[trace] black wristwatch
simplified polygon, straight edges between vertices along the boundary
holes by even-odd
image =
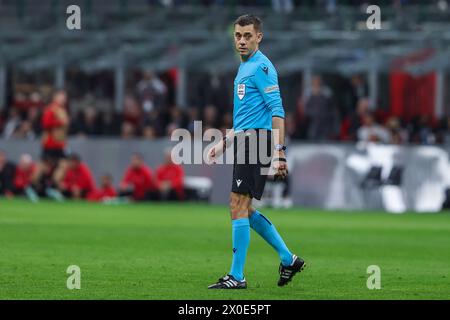
[[[287,147],[285,145],[277,144],[274,149],[276,151],[286,151]]]

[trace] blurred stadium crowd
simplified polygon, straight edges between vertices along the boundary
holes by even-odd
[[[169,149],[165,152],[165,162],[153,171],[145,162],[143,156],[137,153],[133,154],[117,189],[114,185],[110,174],[101,175],[98,188],[88,164],[82,161],[80,155],[72,152],[67,152],[67,134],[73,124],[67,111],[67,92],[60,89],[53,92],[51,102],[45,108],[37,98],[29,104],[22,100],[22,109],[15,106],[12,110],[17,113],[19,123],[17,127],[21,131],[28,120],[19,120],[22,112],[28,119],[33,113],[38,121],[34,124],[40,132],[41,158],[35,162],[29,154],[22,154],[17,165],[13,159],[9,159],[6,151],[0,150],[0,194],[10,198],[19,195],[25,195],[31,200],[36,202],[41,197],[46,197],[61,201],[67,198],[74,199],[87,199],[91,201],[102,201],[131,200],[135,201],[156,200],[184,200],[184,171],[182,167],[173,163]],[[12,130],[14,136],[18,130]]]
[[[450,116],[440,119],[423,114],[408,118],[394,116],[384,108],[373,108],[368,97],[368,88],[364,75],[354,75],[348,79],[348,85],[334,91],[328,87],[320,75],[312,76],[311,82],[303,92],[299,94],[297,103],[293,106],[285,106],[287,112],[286,123],[288,136],[293,140],[303,140],[315,142],[332,141],[371,141],[389,144],[421,144],[425,145],[450,143]],[[68,136],[77,137],[120,137],[124,139],[142,138],[153,139],[170,136],[176,128],[186,128],[192,132],[194,121],[202,120],[203,131],[210,128],[220,128],[223,132],[232,126],[232,106],[223,104],[219,107],[206,99],[204,104],[200,106],[181,107],[172,104],[168,96],[170,83],[161,79],[153,72],[145,71],[134,87],[125,97],[122,112],[117,112],[96,106],[102,103],[88,94],[79,99],[68,99],[66,106],[69,116]],[[51,95],[48,87],[44,86],[39,88],[29,85],[15,92],[12,104],[0,113],[0,131],[3,139],[23,139],[36,140],[42,135],[43,127],[42,123],[45,107],[49,104]],[[225,89],[216,93],[215,100],[220,100],[228,94]]]
[[[90,201],[116,203],[127,201],[179,201],[185,199],[184,180],[184,171],[182,167],[172,163],[170,153],[166,153],[165,162],[153,170],[146,164],[142,156],[137,153],[131,156],[129,165],[124,172],[121,182],[116,186],[113,182],[111,175],[107,174],[101,175],[98,185],[87,163],[83,162],[79,155],[74,153],[59,159],[45,154],[41,160],[36,161],[28,154],[22,154],[17,164],[9,158],[5,151],[0,150],[0,195],[9,198],[16,196],[27,196],[31,201],[36,202],[42,197],[48,198],[58,201],[63,201],[67,199],[85,199]]]

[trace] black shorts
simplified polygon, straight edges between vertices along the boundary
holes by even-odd
[[[66,158],[66,154],[64,150],[65,149],[43,149],[41,156],[41,159],[44,160],[49,160],[58,161],[61,159],[62,159]]]
[[[243,194],[248,194],[252,198],[260,200],[263,194],[267,176],[268,169],[270,168],[272,151],[271,135],[271,131],[263,129],[249,129],[236,134],[234,140],[234,164],[233,171],[232,192]]]

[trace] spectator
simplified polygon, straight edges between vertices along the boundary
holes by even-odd
[[[19,127],[22,121],[19,113],[17,109],[16,108],[12,108],[9,113],[9,116],[5,124],[3,132],[3,136],[6,140],[7,139],[13,138],[16,131]]]
[[[42,115],[42,113],[41,109],[37,108],[31,108],[28,112],[27,117],[27,121],[30,123],[32,132],[34,136],[39,136],[42,132],[40,123],[40,119]]]
[[[389,132],[385,128],[381,126],[376,123],[373,115],[370,112],[363,115],[362,122],[362,126],[358,130],[357,134],[358,138],[358,141],[365,142],[375,142],[390,143],[391,139]]]
[[[95,183],[91,171],[86,164],[82,162],[78,154],[71,154],[67,160],[61,161],[60,168],[57,168],[58,172],[55,172],[55,179],[60,190],[65,197],[76,199],[88,198],[96,189]]]
[[[26,94],[20,91],[16,91],[14,94],[13,102],[13,106],[12,107],[18,111],[18,112],[23,114],[24,115],[28,110],[29,106],[29,102],[27,98]]]
[[[306,99],[305,110],[306,115],[309,120],[308,138],[314,140],[332,140],[337,138],[338,132],[339,121],[337,109],[333,101],[331,90],[327,87],[323,86],[321,76],[314,76],[312,80],[310,92]]]
[[[37,165],[32,177],[32,183],[33,189],[37,191],[38,196],[45,197],[47,196],[51,198],[57,196],[55,197],[61,200],[62,196],[57,190],[57,186],[54,180],[54,174],[57,166],[57,162],[53,159],[48,157],[44,157]]]
[[[64,150],[66,146],[66,139],[69,123],[69,117],[66,110],[67,96],[66,92],[63,90],[59,90],[54,93],[52,103],[45,108],[42,118],[42,122],[41,122],[43,130],[42,139],[43,155],[53,158],[59,159],[64,157]]]
[[[174,131],[178,129],[179,128],[176,124],[172,123],[171,123],[167,126],[166,131],[167,129],[166,134],[166,136],[171,137]]]
[[[137,132],[136,128],[132,123],[128,122],[123,122],[121,128],[121,138],[124,139],[131,139],[136,137]]]
[[[37,91],[35,91],[30,94],[30,107],[28,110],[28,112],[32,110],[40,110],[44,108],[45,106],[44,102],[43,101],[41,93]]]
[[[363,76],[358,74],[351,76],[350,82],[350,86],[349,90],[346,90],[348,94],[343,93],[346,97],[346,105],[342,115],[346,116],[350,114],[354,114],[359,102],[364,98],[369,103],[370,101],[366,98],[369,94],[368,86]]]
[[[189,108],[187,115],[188,118],[187,123],[187,128],[192,134],[194,131],[194,121],[199,121],[199,111],[197,107],[193,106]]]
[[[100,192],[103,198],[104,197],[111,197],[109,198],[115,197],[117,196],[117,192],[114,187],[112,177],[111,175],[107,174],[108,175],[103,175],[101,178]]]
[[[155,139],[156,137],[156,131],[154,127],[150,126],[145,126],[143,129],[143,135],[144,139],[151,140]]]
[[[227,131],[227,129],[230,130],[233,126],[233,115],[229,112],[227,112],[223,114],[222,118],[221,125],[220,129],[223,135],[226,135]]]
[[[147,127],[152,127],[156,136],[161,136],[166,134],[165,123],[166,122],[162,119],[161,112],[158,110],[153,110],[149,112],[148,111],[145,115],[144,122],[144,128]]]
[[[226,87],[226,81],[215,72],[214,72],[208,76],[205,76],[204,81],[204,86],[202,86],[200,95],[203,97],[202,100],[206,105],[213,105],[222,111],[227,109],[229,104],[229,97],[226,90],[223,89]]]
[[[19,125],[14,132],[12,136],[15,139],[19,139],[34,140],[36,136],[33,130],[31,122],[27,121],[22,121]]]
[[[231,129],[233,126],[233,114],[230,112],[225,112],[222,117],[222,126],[224,126],[226,128]]]
[[[296,100],[296,104],[295,109],[291,114],[293,118],[292,119],[293,125],[288,128],[290,124],[286,124],[288,132],[290,138],[295,139],[301,139],[305,140],[307,137],[308,127],[308,123],[305,111],[305,102],[300,95]]]
[[[182,110],[175,106],[173,106],[170,111],[170,121],[166,127],[166,135],[170,137],[171,136],[173,131],[179,128],[183,128],[186,126],[186,122],[183,111]]]
[[[20,158],[20,160],[16,168],[14,181],[15,193],[18,194],[24,194],[26,189],[31,186],[33,177],[37,169],[37,165],[33,161],[32,157],[28,154],[23,154]]]
[[[165,155],[165,161],[156,171],[156,184],[158,188],[161,199],[166,200],[183,200],[185,195],[184,194],[184,171],[182,166],[175,164],[172,160],[170,151],[167,151]]]
[[[165,84],[151,71],[148,70],[144,72],[142,80],[138,82],[136,89],[139,98],[145,112],[149,112],[155,109],[160,109],[165,102],[165,95],[167,92],[167,88]]]
[[[14,180],[16,168],[15,164],[9,161],[8,161],[6,153],[0,149],[0,195],[4,195],[9,198],[13,197],[14,187]]]
[[[101,132],[101,128],[98,121],[97,112],[95,108],[91,107],[87,107],[82,113],[75,123],[73,130],[74,133],[81,136],[98,136]]]
[[[433,130],[429,116],[422,115],[424,116],[416,116],[408,123],[407,127],[411,142],[415,144],[426,144],[424,145],[433,144],[436,142],[436,137]]]
[[[341,140],[346,140],[357,141],[357,131],[361,126],[363,121],[363,117],[370,112],[369,108],[370,102],[367,97],[363,97],[358,100],[356,108],[356,111],[352,112],[345,118],[341,124]]]
[[[391,144],[400,145],[404,144],[406,142],[404,141],[401,132],[397,130],[394,130],[390,132],[391,139],[390,142]]]
[[[219,121],[218,112],[217,108],[213,105],[207,105],[204,110],[203,118],[204,120],[203,126],[205,130],[211,128],[218,128],[219,126]]]
[[[209,129],[219,129],[220,127],[220,123],[218,115],[217,108],[213,105],[208,105],[204,108],[203,117],[203,121],[202,125],[203,133],[206,139],[210,140],[211,138],[212,130]]]
[[[175,125],[179,128],[185,127],[186,125],[186,121],[185,116],[183,112],[179,107],[173,106],[170,111],[170,123]]]
[[[136,153],[132,155],[129,167],[126,170],[123,178],[119,188],[119,192],[120,196],[130,196],[136,201],[151,200],[155,200],[158,198],[157,193],[157,189],[155,184],[153,180],[152,171],[144,162],[142,155]]]
[[[4,109],[3,111],[1,105],[0,107],[0,135],[3,132],[4,126],[7,119],[7,115]]]
[[[417,133],[419,143],[425,145],[434,144],[436,141],[436,137],[433,131],[431,120],[429,116],[424,115],[420,117],[419,121],[419,125]]]
[[[112,176],[108,174],[101,176],[100,183],[100,188],[94,192],[90,194],[89,199],[91,201],[102,201],[114,198],[118,197],[117,196],[117,192],[114,187],[112,180]]]
[[[446,116],[448,117],[442,121],[439,132],[440,132],[439,136],[440,142],[446,144],[450,144],[450,116]]]
[[[117,114],[112,111],[106,111],[108,112],[104,112],[101,116],[102,120],[101,133],[102,135],[111,136],[117,136],[120,134],[121,124]]]
[[[26,118],[28,113],[33,109],[37,110],[41,110],[44,106],[41,93],[37,91],[33,91],[28,97],[25,93],[19,91],[15,93],[13,104],[13,107],[18,110],[22,118]]]
[[[140,106],[136,100],[133,96],[127,95],[129,96],[126,96],[124,101],[123,120],[124,123],[128,123],[132,124],[135,128],[139,128],[141,124],[143,114]]]
[[[390,139],[392,140],[388,141],[393,144],[403,144],[408,142],[408,135],[407,131],[402,128],[400,122],[400,121],[397,117],[391,116],[386,123],[386,128],[389,130],[390,134]]]
[[[285,126],[286,134],[288,137],[292,137],[295,136],[296,132],[296,127],[295,119],[292,113],[287,113],[285,119]]]

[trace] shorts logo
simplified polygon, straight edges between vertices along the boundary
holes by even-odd
[[[237,93],[238,96],[241,101],[244,97],[246,92],[246,85],[244,84],[238,84]]]
[[[237,180],[236,181],[238,188],[242,182],[242,180],[239,179]]]

